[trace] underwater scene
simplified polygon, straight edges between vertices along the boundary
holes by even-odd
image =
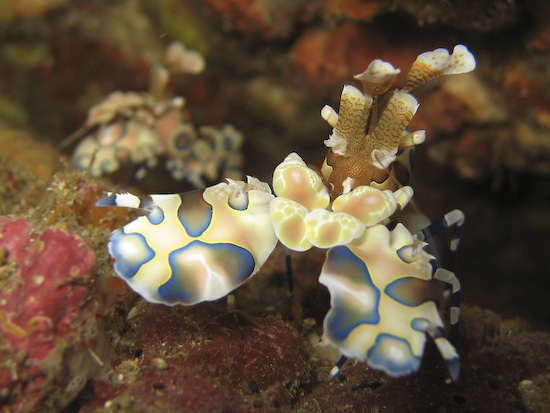
[[[0,411],[5,412],[539,412],[550,410],[550,7],[543,0],[466,2],[382,0],[3,0],[0,5]]]

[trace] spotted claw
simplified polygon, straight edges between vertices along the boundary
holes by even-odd
[[[274,197],[264,183],[249,177],[248,182],[236,181],[221,183],[205,189],[180,194],[160,195],[151,195],[149,199],[141,199],[129,194],[113,194],[98,203],[99,207],[109,205],[136,208],[148,211],[147,215],[139,217],[111,235],[108,250],[114,261],[115,272],[127,282],[129,286],[150,302],[172,305],[178,304],[191,305],[204,301],[211,301],[225,296],[258,272],[276,245],[277,239],[272,229],[269,213],[269,203]]]
[[[401,223],[391,233],[383,224],[367,228],[363,236],[349,244],[329,249],[319,280],[329,289],[331,297],[331,307],[325,319],[323,341],[331,344],[347,357],[367,362],[369,366],[382,371],[393,377],[400,377],[417,371],[420,366],[426,340],[426,333],[434,334],[443,325],[435,301],[437,292],[432,279],[432,268],[429,262],[432,257],[421,251],[415,260],[409,261],[401,259],[398,250],[414,242],[413,237]],[[447,361],[458,365],[458,356],[452,347],[444,338],[445,342],[441,344],[442,353]]]

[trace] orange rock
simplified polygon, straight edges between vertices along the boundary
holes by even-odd
[[[29,132],[22,129],[13,128],[4,124],[0,124],[0,146],[2,149],[2,155],[12,159],[37,176],[43,179],[50,179],[55,172],[61,169],[60,154],[55,148],[40,141]]]
[[[308,79],[313,82],[324,82],[337,84],[349,81],[349,73],[361,73],[374,58],[392,62],[396,68],[408,68],[416,57],[421,46],[404,43],[393,45],[378,32],[349,23],[336,28],[322,27],[307,29],[294,45],[291,52],[292,60],[305,74]],[[397,83],[404,78],[404,73],[400,73]]]
[[[308,1],[300,0],[283,1],[249,0],[206,0],[203,2],[221,16],[226,28],[232,30],[258,36],[265,39],[282,39],[287,38],[291,35],[296,23],[302,19],[304,15],[309,14],[304,10],[309,6]]]
[[[338,0],[325,3],[327,12],[336,16],[350,18],[356,20],[370,19],[377,15],[380,11],[383,5],[383,1],[379,0]]]

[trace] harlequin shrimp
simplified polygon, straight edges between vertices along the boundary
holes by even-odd
[[[256,273],[268,258],[277,243],[277,239],[271,225],[269,214],[269,203],[274,198],[268,185],[248,176],[248,182],[230,180],[204,189],[173,195],[151,195],[149,199],[142,199],[130,194],[113,194],[98,202],[99,206],[113,205],[139,209],[148,213],[113,233],[108,246],[109,252],[115,261],[114,267],[117,274],[147,300],[154,303],[191,305],[224,297]]]
[[[305,251],[313,247],[328,249],[319,280],[329,290],[331,307],[324,321],[323,341],[344,354],[331,373],[335,376],[347,358],[357,359],[393,377],[403,376],[419,370],[427,335],[432,337],[448,367],[451,378],[457,380],[459,373],[459,355],[441,332],[443,325],[437,306],[439,291],[436,284],[443,282],[452,286],[451,324],[456,327],[460,286],[452,267],[433,269],[431,261],[435,258],[424,250],[426,239],[453,226],[450,251],[453,258],[458,246],[464,215],[457,209],[424,228],[415,228],[410,206],[414,191],[407,183],[411,171],[415,145],[424,142],[425,132],[408,132],[407,127],[419,106],[411,90],[438,76],[469,72],[475,68],[475,59],[465,46],[457,45],[451,54],[443,48],[420,54],[409,70],[404,89],[389,90],[399,71],[388,63],[375,59],[362,74],[355,77],[362,85],[362,91],[352,86],[344,86],[338,112],[326,105],[320,114],[334,129],[325,143],[329,151],[319,173],[307,166],[298,154],[292,152],[273,172],[273,193],[269,185],[249,176],[247,182],[231,180],[199,191],[141,198],[128,194],[111,194],[97,204],[142,209],[146,214],[113,233],[108,246],[116,273],[147,300],[155,303],[190,305],[223,297],[258,272],[278,241],[292,251]]]
[[[65,146],[76,140],[80,141],[73,153],[73,164],[77,169],[88,170],[93,178],[115,172],[125,164],[141,165],[134,178],[139,179],[151,168],[156,166],[159,156],[165,156],[167,160],[166,166],[175,180],[186,180],[198,188],[205,187],[203,176],[210,181],[217,179],[220,172],[225,176],[237,179],[241,177],[242,158],[240,151],[243,139],[242,134],[232,126],[228,124],[219,129],[209,126],[201,127],[197,131],[184,111],[185,99],[181,97],[168,99],[165,95],[170,73],[180,73],[197,74],[203,71],[205,64],[204,58],[198,52],[188,49],[176,42],[168,46],[165,53],[163,65],[153,64],[151,70],[150,89],[148,93],[125,92],[113,92],[107,98],[90,109],[84,125],[61,144]]]

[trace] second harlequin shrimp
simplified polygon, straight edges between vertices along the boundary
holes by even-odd
[[[136,180],[142,178],[148,170],[156,166],[160,157],[166,157],[166,166],[175,180],[186,180],[198,189],[205,186],[204,177],[209,181],[215,181],[219,175],[236,179],[241,179],[242,156],[239,152],[244,138],[239,131],[229,124],[219,128],[207,126],[196,129],[185,110],[185,99],[181,97],[169,98],[165,96],[170,73],[200,73],[205,67],[204,59],[198,52],[186,49],[180,43],[173,43],[166,48],[164,65],[153,64],[151,68],[151,84],[149,93],[123,92],[113,92],[107,98],[90,109],[85,125],[68,138],[62,145],[66,145],[75,140],[80,141],[73,152],[73,164],[77,169],[88,170],[93,177],[97,177],[115,172],[125,165],[135,165],[139,168],[135,175]]]

